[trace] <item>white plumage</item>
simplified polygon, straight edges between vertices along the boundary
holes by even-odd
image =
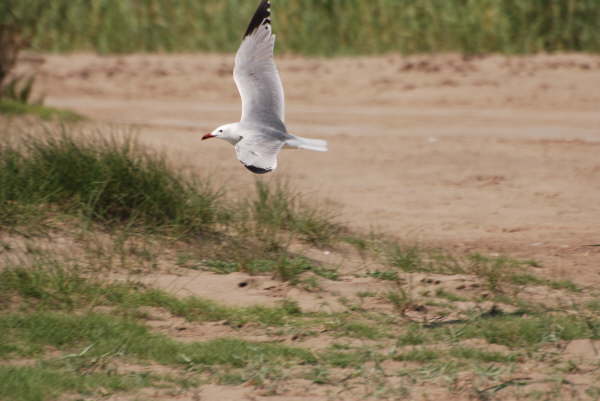
[[[250,23],[235,57],[234,79],[242,100],[242,113],[240,123],[224,124],[202,138],[206,139],[215,137],[223,139],[235,145],[236,154],[241,163],[254,173],[261,174],[274,170],[277,166],[277,155],[284,146],[319,151],[327,151],[327,142],[323,140],[302,138],[288,133],[285,124],[284,91],[278,71],[273,59],[275,37],[272,33],[270,17],[270,1],[262,0],[257,9]]]

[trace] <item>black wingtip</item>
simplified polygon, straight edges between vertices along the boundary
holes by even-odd
[[[244,164],[245,167],[252,172],[256,174],[264,174],[268,173],[272,171],[272,169],[265,169],[254,166]]]
[[[269,24],[271,23],[270,18],[271,15],[270,10],[271,5],[269,0],[262,0],[257,9],[243,37],[245,37],[251,34],[259,27],[264,23]]]

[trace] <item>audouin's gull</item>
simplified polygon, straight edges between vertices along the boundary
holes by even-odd
[[[323,140],[302,138],[288,133],[284,121],[284,93],[279,74],[273,59],[275,37],[272,33],[270,14],[270,0],[262,0],[249,25],[235,57],[234,79],[242,100],[242,113],[241,122],[222,125],[201,139],[216,138],[224,139],[234,145],[237,157],[244,166],[253,173],[260,174],[268,173],[277,167],[277,155],[283,147],[299,148],[317,151],[327,151],[327,142]]]

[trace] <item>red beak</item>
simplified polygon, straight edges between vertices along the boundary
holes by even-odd
[[[215,136],[210,133],[207,134],[202,137],[202,140],[209,139],[209,138],[213,138]]]

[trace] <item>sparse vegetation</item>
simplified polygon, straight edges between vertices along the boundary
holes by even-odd
[[[55,399],[64,393],[89,393],[100,389],[111,392],[132,390],[141,387],[146,387],[158,381],[158,378],[143,374],[129,375],[116,375],[108,373],[94,373],[83,375],[54,368],[49,366],[0,366],[0,396],[3,400],[12,401],[34,401]]]
[[[369,322],[362,322],[354,320],[349,321],[342,319],[335,321],[329,327],[334,329],[342,335],[358,338],[375,339],[383,337],[382,330]]]
[[[271,259],[254,259],[243,262],[216,260],[205,260],[201,269],[213,271],[222,274],[227,274],[238,271],[242,271],[254,274],[260,274],[271,273],[273,277],[296,285],[302,282],[306,283],[312,277],[303,277],[303,273],[311,273],[317,276],[333,280],[337,280],[339,274],[335,269],[324,267],[304,257],[288,255],[287,253],[273,254]]]
[[[412,350],[398,355],[394,357],[395,360],[402,361],[427,362],[429,362],[440,358],[440,352],[434,350],[423,348],[416,348]]]
[[[423,252],[415,246],[405,248],[395,244],[390,253],[390,263],[405,272],[428,271],[430,268],[426,265],[426,261],[423,260]]]
[[[341,227],[326,212],[306,204],[299,195],[279,184],[272,188],[258,181],[256,199],[246,202],[229,202],[206,182],[194,177],[181,175],[170,168],[164,158],[141,146],[133,140],[81,135],[77,139],[64,128],[61,132],[29,137],[18,143],[7,143],[0,147],[0,218],[3,224],[18,225],[32,219],[59,213],[85,217],[108,227],[125,226],[132,229],[182,235],[204,235],[205,242],[214,241],[214,259],[207,259],[206,265],[217,271],[227,272],[236,270],[257,273],[272,272],[285,281],[295,281],[301,273],[309,271],[334,280],[337,275],[334,269],[322,267],[308,259],[288,254],[287,247],[295,238],[317,245],[333,244]],[[192,253],[181,259],[181,265],[197,264],[197,257]]]
[[[282,325],[286,323],[287,318],[299,314],[299,309],[288,303],[278,307],[260,307],[236,308],[220,306],[214,302],[196,297],[178,298],[160,290],[144,287],[134,283],[119,283],[109,284],[90,280],[77,273],[78,267],[74,266],[67,271],[58,261],[49,261],[35,266],[6,268],[0,272],[0,294],[3,300],[7,300],[16,295],[21,299],[22,306],[43,310],[73,311],[75,309],[91,309],[98,306],[115,307],[128,316],[140,307],[147,306],[163,308],[175,316],[181,316],[190,321],[228,321],[234,325],[242,325],[251,322],[261,323],[267,325]]]
[[[485,340],[489,343],[503,345],[514,349],[521,348],[533,348],[547,343],[584,338],[599,338],[600,319],[590,319],[584,316],[552,315],[541,313],[533,316],[511,315],[499,314],[495,316],[477,316],[470,320],[449,325],[433,325],[428,328],[411,326],[407,332],[399,337],[398,343],[402,345],[415,345],[445,341],[453,343],[463,340],[476,338]]]
[[[490,343],[504,345],[511,347],[524,347],[562,340],[571,340],[581,338],[597,338],[600,320],[585,321],[586,319],[561,315],[556,316],[548,315],[540,315],[531,317],[513,316],[501,316],[483,319],[465,326],[462,335],[466,338],[483,338]]]
[[[72,352],[61,358],[43,363],[52,366],[52,370],[33,367],[2,367],[0,375],[3,379],[0,385],[0,392],[9,400],[50,399],[66,391],[84,392],[108,385],[113,390],[123,391],[133,387],[148,386],[152,379],[147,376],[145,381],[135,380],[135,376],[120,378],[98,365],[99,373],[81,376],[87,370],[94,371],[94,364],[106,362],[107,358],[114,363],[134,357],[140,360],[150,360],[161,364],[192,367],[200,370],[213,366],[223,366],[233,368],[243,368],[259,360],[263,363],[271,363],[277,360],[294,360],[305,363],[315,363],[315,358],[310,351],[269,343],[252,343],[232,338],[186,344],[177,342],[160,335],[150,333],[147,328],[127,319],[98,314],[87,314],[80,316],[45,312],[39,313],[3,315],[0,319],[0,326],[4,333],[8,333],[8,341],[19,339],[16,352],[21,355],[43,357],[44,347],[51,346],[65,353]],[[32,393],[37,394],[35,398],[30,398]]]
[[[517,354],[507,354],[500,352],[493,352],[470,347],[466,347],[460,346],[461,347],[452,348],[450,351],[450,355],[457,358],[474,360],[484,362],[498,362],[500,363],[513,362],[517,360]]]
[[[325,351],[320,357],[329,365],[333,367],[344,368],[348,368],[352,367],[356,368],[361,366],[367,362],[378,358],[378,356],[368,349],[346,350],[339,350],[334,348]]]
[[[169,339],[161,335],[151,333],[143,326],[126,318],[120,318],[102,314],[89,313],[83,316],[76,316],[59,313],[34,313],[26,314],[12,314],[1,316],[0,325],[9,338],[17,338],[24,343],[19,347],[18,354],[28,356],[38,355],[43,352],[44,346],[51,346],[61,350],[71,351],[80,347],[80,349],[93,345],[85,355],[89,357],[96,357],[110,353],[116,353],[121,356],[133,356],[145,360],[151,360],[165,364],[178,364],[191,362],[204,365],[224,364],[236,367],[243,367],[253,358],[261,357],[266,358],[293,357],[305,362],[314,362],[314,357],[307,351],[274,344],[253,344],[235,339],[221,339],[200,343],[184,344]]]
[[[440,288],[436,290],[435,295],[438,297],[447,299],[447,300],[452,302],[463,301],[467,301],[467,299],[453,293]]]
[[[397,343],[397,345],[401,346],[412,345],[420,345],[426,343],[426,337],[421,331],[419,326],[413,324],[409,325],[405,333],[399,336]]]
[[[368,272],[367,275],[371,277],[383,280],[394,281],[400,280],[399,279],[398,272],[393,270],[389,270],[385,271],[375,270],[377,271]]]
[[[410,397],[415,383],[439,383],[442,378],[454,387],[460,374],[478,377],[472,391],[501,391],[527,361],[535,360],[540,366],[555,357],[546,355],[549,344],[557,349],[573,339],[600,339],[599,302],[581,297],[580,306],[549,305],[517,298],[519,288],[539,286],[550,294],[588,295],[588,290],[567,281],[552,281],[531,273],[534,262],[481,254],[451,255],[443,250],[404,245],[388,237],[350,233],[319,207],[307,202],[288,185],[257,183],[256,193],[239,202],[197,178],[174,173],[166,159],[130,141],[71,134],[68,125],[61,131],[5,143],[0,149],[0,208],[2,219],[0,242],[0,398],[12,401],[35,401],[132,393],[142,388],[186,390],[206,382],[253,387],[274,395],[289,378],[310,380],[317,385],[335,386],[341,379],[353,387],[366,386],[365,397]],[[157,289],[151,283],[135,281],[139,273],[172,272],[179,274],[228,274],[239,272],[278,281],[276,286],[321,301],[326,285],[342,285],[346,279],[369,282],[354,294],[333,294],[337,307],[305,310],[305,303],[285,294],[274,306],[228,306],[205,298]],[[290,251],[309,248],[314,252],[341,252],[344,243],[353,243],[364,266],[355,270],[327,264]],[[177,333],[219,326],[226,334],[209,339],[197,335],[190,341],[180,341]],[[178,320],[186,324],[164,328],[157,319]],[[310,344],[314,337],[324,340],[326,347],[316,349]],[[564,368],[573,371],[592,365],[574,362]],[[459,273],[461,280],[444,282],[441,277]],[[236,290],[245,291],[253,285],[246,279]],[[149,373],[137,366],[157,365]],[[109,271],[120,278],[107,281]],[[62,246],[55,246],[54,237],[60,237]]]
[[[304,240],[318,246],[328,245],[339,235],[342,230],[341,226],[334,223],[332,213],[324,209],[308,205],[303,199],[302,195],[293,191],[285,183],[277,182],[274,186],[270,186],[259,180],[256,183],[257,198],[252,202],[252,215],[257,223],[279,229],[284,229],[298,234]]]
[[[415,245],[408,246],[394,243],[384,245],[386,260],[393,266],[407,273],[421,272],[445,274],[457,274],[466,272],[458,259],[437,249],[425,249]]]

